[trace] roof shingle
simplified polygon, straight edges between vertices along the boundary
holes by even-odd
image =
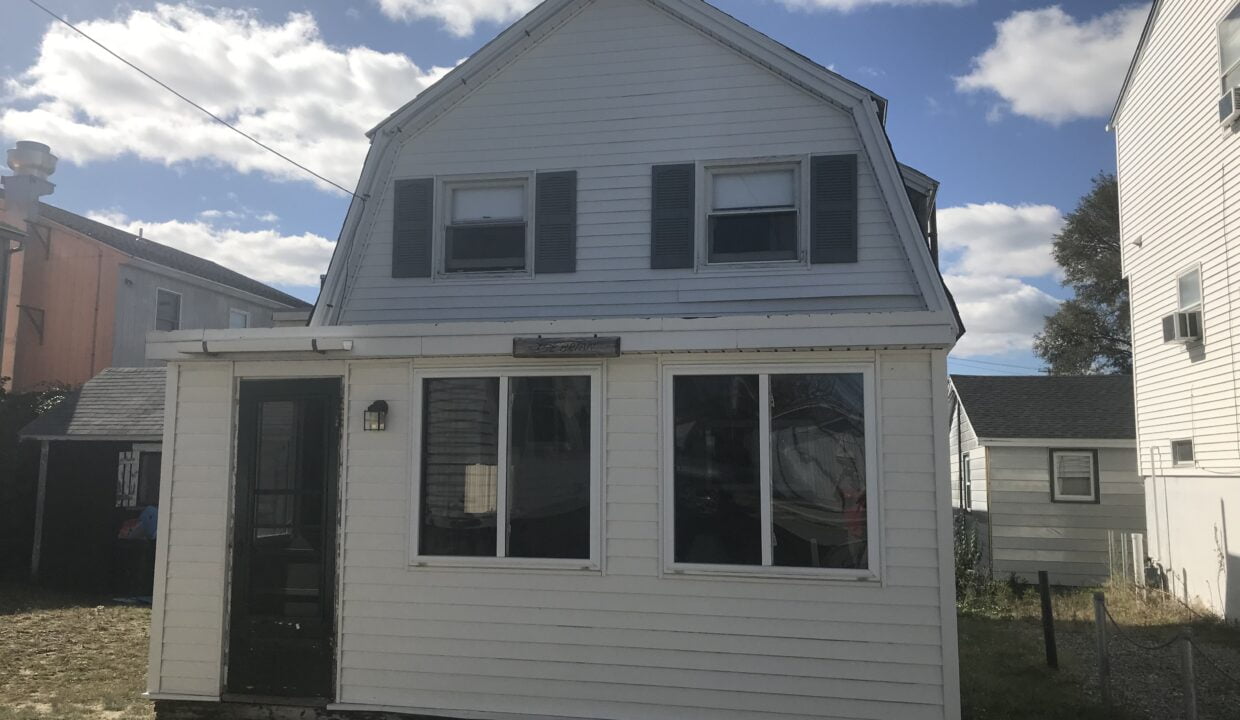
[[[977,436],[987,438],[1129,439],[1135,439],[1135,414],[1131,376],[984,376],[952,375],[951,380]]]
[[[163,433],[166,374],[164,367],[154,368],[113,368],[105,369],[55,406],[22,428],[20,435],[25,438],[79,440],[106,439],[159,440]]]

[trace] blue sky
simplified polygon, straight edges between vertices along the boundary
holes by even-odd
[[[722,10],[891,100],[887,126],[899,159],[939,179],[945,269],[972,331],[952,361],[954,372],[1017,372],[1040,367],[1027,348],[1029,337],[1063,292],[1049,263],[1050,236],[1099,171],[1114,171],[1114,140],[1104,126],[1148,4],[1095,0],[1062,3],[992,0],[712,0]],[[0,132],[7,148],[17,139],[41,139],[62,157],[53,204],[129,227],[145,227],[149,237],[209,256],[312,300],[316,270],[338,234],[347,204],[342,194],[309,182],[254,149],[224,137],[160,89],[62,30],[26,0],[14,0],[5,7],[6,46]],[[366,146],[358,128],[367,128],[492,37],[532,0],[269,0],[157,7],[153,2],[110,3],[99,0],[42,0],[49,6],[196,99],[237,118],[269,142],[345,186],[352,186]],[[339,87],[362,88],[341,99]],[[273,79],[267,65],[285,69]]]

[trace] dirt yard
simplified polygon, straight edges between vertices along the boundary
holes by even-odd
[[[145,689],[150,609],[118,605],[30,589],[23,586],[0,584],[0,720],[148,720],[154,716],[152,704],[140,695]]]
[[[1199,720],[1235,720],[1240,718],[1240,653],[1240,629],[1199,615],[1175,601],[1158,596],[1143,597],[1132,591],[1108,590],[1108,606],[1121,630],[1108,626],[1114,708],[1108,712],[1100,702],[1092,590],[1062,590],[1054,599],[1060,671],[1046,668],[1039,599],[1035,587],[1018,596],[1004,584],[991,597],[966,600],[959,612],[962,694],[965,720],[1006,720],[1010,719],[1069,720],[1175,720],[1185,717],[1179,644],[1154,650],[1139,648],[1134,643],[1150,647],[1170,641],[1185,625],[1192,628],[1199,649],[1194,653]]]
[[[986,596],[967,599],[959,615],[963,706],[965,720],[1174,720],[1184,717],[1178,647],[1149,651],[1134,647],[1125,638],[1150,646],[1167,641],[1187,623],[1192,626],[1200,647],[1196,664],[1200,720],[1240,720],[1240,684],[1228,680],[1205,659],[1207,655],[1231,676],[1240,678],[1240,629],[1197,617],[1174,601],[1144,601],[1133,593],[1109,593],[1111,610],[1126,635],[1111,634],[1110,647],[1116,710],[1108,712],[1099,703],[1092,603],[1089,591],[1065,591],[1055,597],[1061,670],[1045,668],[1038,598],[1033,590],[1020,597],[1003,584]],[[145,685],[149,610],[0,584],[0,720],[151,720],[152,704],[140,697]]]

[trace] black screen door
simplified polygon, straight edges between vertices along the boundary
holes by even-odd
[[[332,700],[334,684],[334,613],[336,497],[340,407],[340,380],[242,381],[240,389],[236,478],[236,498],[227,687],[229,694]]]

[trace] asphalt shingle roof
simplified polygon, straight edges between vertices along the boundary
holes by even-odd
[[[295,309],[303,309],[311,307],[309,303],[213,262],[171,247],[127,232],[45,203],[40,203],[40,213],[42,217],[90,237],[114,248],[125,254],[259,296]]]
[[[162,438],[166,373],[164,367],[152,368],[113,368],[105,369],[55,406],[25,426],[20,433],[23,438],[59,438],[75,440],[108,439],[156,440]]]
[[[1135,439],[1135,412],[1131,376],[984,376],[952,375],[951,379],[969,420],[978,436],[988,438]]]

